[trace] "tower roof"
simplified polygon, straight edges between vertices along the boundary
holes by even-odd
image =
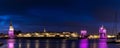
[[[100,28],[100,29],[104,29],[104,28],[103,24]]]
[[[44,32],[46,32],[46,29],[44,27]]]
[[[12,26],[12,21],[10,21],[10,26]]]

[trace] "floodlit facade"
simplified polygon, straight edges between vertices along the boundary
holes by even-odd
[[[81,37],[84,38],[87,34],[87,30],[81,30]]]
[[[106,31],[107,33],[106,27],[105,29],[103,25],[102,25],[99,30],[99,34],[100,38],[107,38],[107,36]]]
[[[9,31],[8,32],[9,38],[14,38],[14,27],[12,26],[12,22],[10,22]]]

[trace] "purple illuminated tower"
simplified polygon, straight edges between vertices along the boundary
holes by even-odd
[[[85,38],[86,34],[87,36],[87,31],[85,30],[81,30],[81,38]]]
[[[9,31],[8,32],[9,38],[14,38],[14,29],[12,25],[12,22],[10,22]]]
[[[99,34],[100,38],[107,38],[106,31],[106,30],[103,25],[102,25],[99,30]]]

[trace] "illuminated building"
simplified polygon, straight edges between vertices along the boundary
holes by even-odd
[[[99,30],[99,34],[100,38],[107,38],[106,31],[106,30],[103,25],[102,25]]]
[[[107,39],[99,39],[99,48],[108,48],[107,45]]]
[[[81,39],[79,43],[79,48],[88,48],[88,42],[89,44],[88,39]]]
[[[8,32],[9,38],[14,38],[14,27],[12,26],[12,22],[10,22],[9,31]]]
[[[86,34],[87,36],[87,31],[85,30],[81,30],[81,37],[84,38],[85,38]]]

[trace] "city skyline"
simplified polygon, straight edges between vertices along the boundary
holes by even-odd
[[[91,1],[87,0],[75,0],[71,1],[63,0],[45,0],[47,1],[41,0],[25,0],[27,1],[21,0],[11,0],[9,1],[5,0],[1,0],[0,11],[0,33],[7,33],[9,25],[9,21],[12,20],[13,22],[13,26],[14,26],[16,30],[23,30],[21,31],[25,32],[42,31],[44,27],[49,31],[69,31],[80,32],[80,30],[85,29],[89,31],[88,33],[97,33],[101,25],[104,25],[108,31],[107,33],[117,33],[113,30],[117,28],[115,27],[114,27],[116,20],[117,19],[118,19],[117,22],[118,26],[117,24],[118,33],[120,30],[119,15],[120,9],[119,9],[120,4],[118,0],[110,1],[106,0],[102,0],[98,1],[94,0]],[[87,1],[89,1],[89,2],[85,2]]]
[[[44,25],[44,29],[43,27],[42,30],[34,31],[28,31],[30,32],[26,31],[28,32],[24,32],[21,30],[17,29],[13,30],[14,25],[12,25],[12,21],[10,21],[9,30],[7,33],[12,29],[14,33],[15,32],[18,33],[16,32],[26,33],[30,33],[35,32],[33,33],[38,32],[54,32],[52,33],[57,32],[76,32],[74,31],[49,31],[49,28],[47,31]],[[109,31],[105,29],[106,27],[103,26],[105,25],[101,25],[99,28],[99,30],[95,33],[93,34],[99,34],[101,28],[103,28],[106,30],[104,31],[109,33],[106,34],[113,34],[108,32]],[[94,33],[89,33],[89,31],[88,30],[84,28],[83,30],[82,28],[79,32],[76,33],[81,34],[81,33],[82,29],[84,32],[85,29],[86,33],[87,34],[92,34]],[[117,34],[119,33],[114,33]],[[12,26],[12,27],[11,28],[11,26]],[[88,32],[87,33],[87,31],[88,31]],[[5,32],[5,34],[6,34],[6,33]]]

